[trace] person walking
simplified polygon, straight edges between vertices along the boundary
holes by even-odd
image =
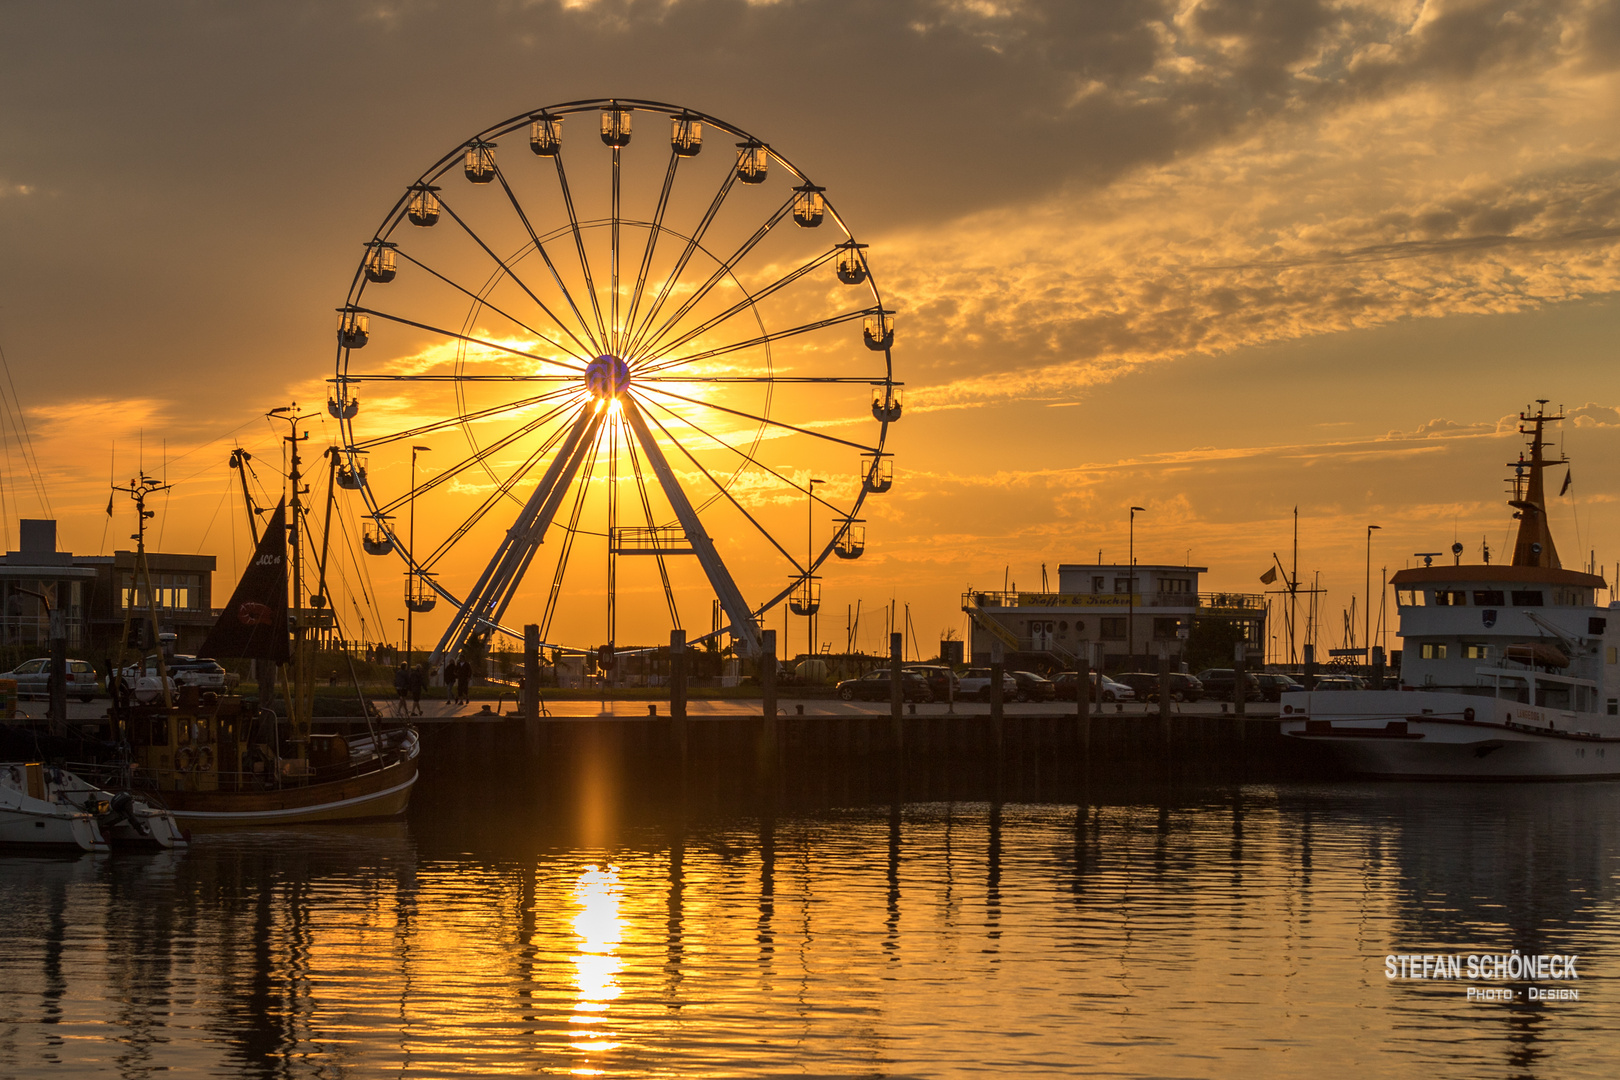
[[[396,710],[398,715],[407,715],[407,696],[410,684],[410,677],[407,665],[402,662],[397,667],[394,674],[394,685],[398,699]]]
[[[472,675],[472,664],[464,658],[458,663],[457,676],[457,687],[458,699],[463,704],[470,703],[470,683]]]
[[[411,702],[411,715],[422,716],[421,698],[426,680],[425,663],[407,666],[407,679]]]

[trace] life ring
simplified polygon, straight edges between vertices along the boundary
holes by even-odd
[[[179,749],[175,757],[175,766],[178,771],[188,771],[191,767],[193,762],[194,756],[192,749],[188,746]]]
[[[196,756],[196,768],[200,771],[208,771],[213,768],[214,760],[214,752],[211,746],[203,745],[198,750]]]

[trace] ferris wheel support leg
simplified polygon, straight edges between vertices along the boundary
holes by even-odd
[[[484,572],[450,622],[432,656],[431,663],[437,665],[458,654],[465,642],[482,627],[497,625],[549,527],[587,452],[593,445],[605,411],[597,409],[594,400],[584,405],[540,482],[523,507]]]
[[[704,570],[729,620],[733,637],[744,654],[751,657],[760,655],[763,644],[760,628],[735,582],[724,565],[691,504],[679,484],[632,397],[626,394],[621,399],[621,408],[680,523],[689,544]]]

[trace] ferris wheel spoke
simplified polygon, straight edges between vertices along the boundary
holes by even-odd
[[[873,314],[873,309],[856,309],[838,315],[778,331],[769,332],[750,339],[702,351],[663,360],[644,369],[649,374],[672,369],[682,365],[721,356],[848,322]]]
[[[349,373],[327,381],[339,384],[374,382],[421,383],[551,383],[580,384],[583,370],[569,369],[568,375],[526,375],[520,374],[486,375],[448,374],[434,375],[408,375],[384,373]],[[664,381],[695,381],[676,378]],[[491,344],[480,340],[479,344]]]
[[[483,447],[430,479],[414,487],[411,492],[379,506],[377,513],[388,514],[407,504],[413,499],[429,492],[449,481],[468,469],[485,461],[493,454],[536,430],[570,409],[576,402],[566,400],[563,404],[532,420]]]
[[[521,223],[578,323],[581,331],[593,341],[589,346],[570,331],[570,336],[593,357],[601,351],[595,344],[595,340],[590,327],[535,229],[500,168],[496,167],[495,174],[513,207]]]
[[[610,351],[618,351],[620,346],[619,299],[621,204],[621,147],[616,145],[611,149],[610,240]],[[612,636],[610,619],[610,641]]]
[[[567,428],[559,427],[506,478],[499,483],[472,514],[447,537],[423,562],[422,569],[429,569],[451,550],[497,505],[508,497],[513,488],[566,436]]]
[[[597,340],[606,347],[608,335],[602,316],[599,298],[596,291],[575,206],[572,199],[560,150],[553,158],[557,174],[561,194],[569,220],[580,264],[586,291],[590,300],[598,331]]]
[[[688,238],[685,246],[675,265],[656,293],[652,304],[638,326],[633,329],[626,351],[634,353],[638,350],[642,337],[655,321],[663,306],[672,292],[693,255],[701,245],[703,238],[715,219],[726,198],[736,182],[737,170],[730,169],[696,228]]]
[[[727,309],[663,345],[663,352],[669,352],[679,348],[695,338],[738,315],[749,310],[771,295],[799,280],[836,257],[838,249],[834,248],[760,290],[750,294],[745,291],[744,297]],[[656,342],[649,344],[645,352],[650,354]]]
[[[698,304],[705,298],[715,285],[729,275],[737,264],[750,253],[791,210],[793,200],[790,196],[757,230],[711,273],[709,277],[653,332],[639,343],[640,350],[650,352],[658,347],[658,342],[676,326]]]
[[[542,356],[484,339],[450,330],[374,309],[355,306],[348,310],[409,326],[434,334],[467,342],[512,355],[559,367],[576,374],[576,379],[585,369],[574,367],[554,358]],[[477,378],[457,375],[435,376],[396,376],[370,375],[355,377],[344,376],[347,381],[432,381],[471,381]],[[539,377],[529,376],[495,376],[492,381],[542,381]]]
[[[568,489],[596,443],[603,415],[591,400],[582,404],[540,483],[530,495],[477,582],[448,625],[435,651],[435,661],[456,653],[471,635],[485,629],[498,628],[507,606],[542,541]]]
[[[667,208],[680,158],[672,143],[670,157],[659,198],[650,226],[647,240],[625,318],[626,326],[634,327],[659,236],[662,230],[662,224]]]
[[[753,613],[724,564],[690,502],[678,482],[633,396],[627,395],[621,398],[621,410],[636,437],[716,595],[730,622],[729,628],[734,641],[739,641],[743,652],[758,656],[763,646],[760,628]]]
[[[805,569],[798,561],[754,516],[729,490],[728,486],[715,477],[684,444],[680,443],[656,417],[651,417],[652,421],[672,444],[676,446],[682,453],[739,512],[743,514],[759,533],[775,547],[798,573],[806,573]]]
[[[356,441],[349,447],[354,452],[364,452],[380,445],[421,437],[434,432],[458,426],[466,422],[483,419],[537,405],[571,392],[573,388],[567,387],[542,394],[433,422],[392,434]]]
[[[836,513],[845,513],[842,509],[785,476],[749,452],[721,438],[663,403],[649,400],[648,404],[655,406],[673,419],[690,428],[721,447],[732,452],[763,471],[768,473],[795,491],[808,495],[812,499]]]
[[[494,251],[454,210],[448,202],[441,200],[440,205],[461,227],[464,231],[531,300],[555,322],[562,331],[574,339],[583,348],[587,348],[565,323],[560,320],[503,258]],[[565,350],[576,356],[571,350]]]
[[[626,438],[627,454],[631,464],[647,528],[654,531],[658,528],[654,517],[648,492],[633,438]],[[664,554],[655,549],[654,556],[671,618],[673,629],[680,629],[682,625]]]
[[[638,376],[633,380],[637,383],[662,383],[677,384],[700,383],[733,384],[838,384],[900,387],[905,384],[864,376],[843,377],[823,376],[677,376]]]
[[[579,534],[579,522],[588,493],[596,462],[595,444],[600,438],[600,428],[576,488],[574,500],[561,544],[540,626],[541,639],[548,639],[565,578],[574,543]]]
[[[577,359],[583,364],[588,364],[591,358],[590,354],[583,354],[539,331],[485,298],[474,293],[459,283],[442,274],[396,247],[396,254],[472,299],[476,303],[495,312],[547,344]],[[560,321],[552,311],[536,299],[542,311],[562,328],[582,348],[586,347]],[[519,286],[534,300],[532,293],[519,281]]]
[[[773,419],[767,416],[739,410],[679,394],[653,385],[642,389],[702,407],[792,431],[797,433],[853,448],[864,453],[880,453],[879,449]]]

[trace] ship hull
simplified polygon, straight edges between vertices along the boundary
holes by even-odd
[[[206,830],[388,818],[405,813],[417,774],[417,762],[414,756],[377,771],[343,779],[264,791],[162,792],[164,801],[181,825],[192,830]]]
[[[1359,775],[1406,779],[1547,780],[1620,778],[1620,727],[1611,716],[1555,711],[1469,695],[1416,692],[1372,692],[1284,695],[1283,735],[1327,748],[1345,769]]]

